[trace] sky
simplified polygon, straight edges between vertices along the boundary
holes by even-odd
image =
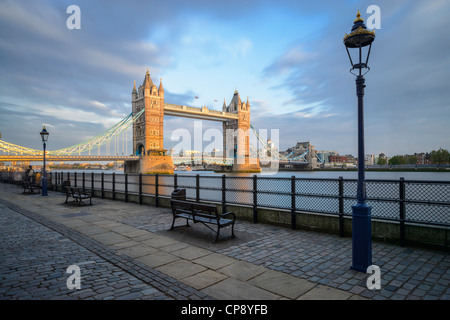
[[[309,141],[318,150],[334,150],[342,154],[357,154],[357,101],[354,76],[349,73],[350,63],[342,41],[345,33],[349,33],[358,9],[366,21],[372,14],[366,10],[371,4],[380,7],[380,28],[375,30],[376,36],[369,59],[370,72],[366,74],[364,105],[366,154],[385,154],[390,156],[443,149],[450,150],[450,43],[447,25],[450,3],[444,0],[348,1],[263,1],[206,0],[126,1],[29,0],[17,1],[0,0],[0,130],[2,140],[29,148],[42,149],[39,133],[44,124],[50,133],[47,149],[54,150],[77,144],[102,133],[131,112],[131,93],[134,81],[141,85],[148,67],[154,83],[159,84],[161,78],[165,92],[165,102],[221,110],[224,99],[228,105],[236,89],[243,100],[249,99],[251,110],[251,124],[258,130],[278,130],[280,150],[285,150],[301,141]],[[173,133],[182,128],[192,130],[196,120],[166,116],[164,120],[165,149],[174,148]],[[69,5],[80,6],[81,29],[68,29],[66,23],[71,14],[65,13]],[[221,130],[221,123],[204,121],[201,127]]]

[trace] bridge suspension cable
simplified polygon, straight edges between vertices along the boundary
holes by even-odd
[[[90,151],[95,148],[99,148],[105,144],[109,143],[112,139],[128,129],[143,113],[145,109],[143,109],[133,117],[132,112],[115,125],[103,133],[92,138],[82,143],[61,149],[46,152],[46,154],[55,156],[62,155],[66,155],[81,154],[81,152]],[[24,147],[0,140],[0,151],[11,154],[20,155],[33,155],[37,156],[43,154],[43,151]]]

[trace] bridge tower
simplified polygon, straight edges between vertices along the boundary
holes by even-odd
[[[148,68],[143,83],[137,89],[135,83],[132,92],[132,108],[133,116],[140,112],[145,107],[144,113],[133,123],[133,155],[140,155],[139,161],[126,161],[126,172],[133,173],[153,173],[170,174],[174,172],[172,157],[167,155],[167,151],[163,147],[164,98],[164,91],[161,79],[159,88],[153,83]]]
[[[259,159],[254,155],[250,155],[250,104],[248,98],[246,102],[242,102],[237,90],[236,89],[230,103],[227,107],[224,99],[223,112],[226,112],[238,114],[238,119],[234,120],[229,120],[223,123],[223,154],[224,158],[234,158],[233,166],[231,167],[231,171],[236,172],[260,172],[261,170],[259,163]]]

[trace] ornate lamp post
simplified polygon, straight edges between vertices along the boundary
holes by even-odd
[[[44,126],[43,130],[40,133],[42,139],[43,145],[43,173],[41,182],[42,190],[42,196],[46,196],[48,195],[47,190],[47,186],[46,167],[46,143],[48,139],[49,134]]]
[[[370,70],[368,63],[371,47],[375,37],[374,31],[367,30],[363,20],[358,9],[357,17],[351,30],[351,34],[346,34],[343,40],[350,60],[351,66],[350,72],[356,76],[356,92],[358,100],[358,172],[357,195],[357,203],[352,208],[352,264],[351,269],[358,271],[365,272],[372,263],[371,221],[371,207],[366,204],[365,176],[364,149],[364,124],[363,101],[365,82],[364,75]],[[351,53],[356,55],[353,60]],[[357,69],[357,73],[353,72]]]

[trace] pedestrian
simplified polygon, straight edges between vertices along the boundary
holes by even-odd
[[[32,167],[33,166],[29,166],[29,170],[27,170],[27,181],[31,183],[33,183],[34,177],[34,171]]]

